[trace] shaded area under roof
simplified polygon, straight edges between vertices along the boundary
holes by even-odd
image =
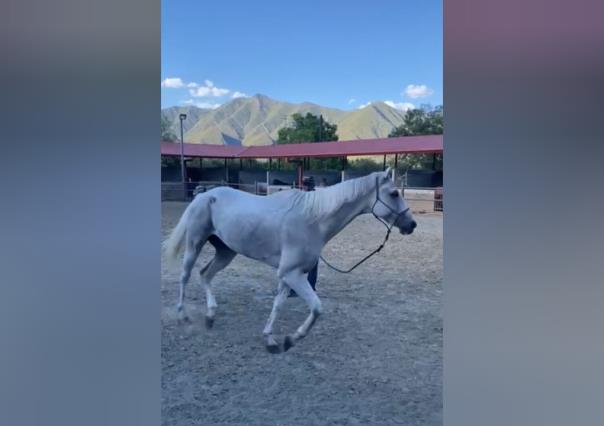
[[[427,136],[410,136],[391,138],[308,143],[243,147],[245,146],[198,144],[184,144],[184,154],[188,157],[217,158],[284,158],[307,157],[332,157],[398,154],[443,153],[443,135],[431,135]],[[161,142],[161,155],[180,156],[180,144],[171,142]]]

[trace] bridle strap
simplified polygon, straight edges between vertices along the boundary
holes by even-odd
[[[381,222],[386,226],[389,231],[396,223],[400,217],[411,209],[408,207],[402,211],[398,212],[380,198],[379,193],[379,184],[377,176],[376,178],[376,199],[372,207],[371,212],[375,218]],[[396,216],[392,224],[389,225],[385,220],[378,216],[375,212],[375,207],[378,203],[378,202],[382,204],[394,214],[397,215]]]
[[[379,184],[377,176],[376,178],[376,199],[372,206],[371,212],[375,218],[379,220],[387,229],[385,237],[381,245],[350,268],[346,270],[339,269],[331,264],[320,255],[319,257],[327,266],[336,271],[342,273],[349,273],[371,257],[382,250],[389,238],[392,229],[400,217],[411,209],[408,207],[399,213],[381,199],[379,195]],[[396,215],[396,217],[392,224],[388,224],[385,220],[379,217],[375,212],[375,207],[378,203],[380,202]]]

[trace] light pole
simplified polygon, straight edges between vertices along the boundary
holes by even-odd
[[[184,187],[185,181],[185,177],[184,156],[184,139],[183,126],[183,122],[187,117],[187,115],[183,113],[179,114],[180,123],[181,145],[180,155],[181,175],[181,179]]]

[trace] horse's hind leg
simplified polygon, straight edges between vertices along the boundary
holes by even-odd
[[[187,320],[187,316],[184,310],[184,302],[186,286],[190,277],[191,271],[205,241],[194,240],[187,238],[180,279],[180,290],[179,301],[177,305],[177,310],[181,313],[183,318]]]
[[[283,349],[286,351],[296,344],[296,342],[306,336],[314,324],[321,313],[321,301],[313,290],[305,275],[300,270],[295,270],[286,274],[283,278],[284,282],[302,298],[307,304],[310,310],[310,314],[294,334],[285,337]]]
[[[214,247],[216,251],[214,258],[200,271],[201,284],[205,287],[207,303],[207,310],[205,323],[207,328],[211,328],[213,326],[217,305],[216,301],[212,292],[212,288],[211,281],[216,274],[229,265],[236,255],[236,253],[226,246],[219,238],[214,235],[211,235],[208,240]]]

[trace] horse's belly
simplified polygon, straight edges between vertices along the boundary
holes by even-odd
[[[270,264],[277,263],[280,255],[280,239],[277,231],[272,227],[261,224],[252,224],[242,221],[219,221],[215,226],[215,234],[232,250],[244,256]]]

